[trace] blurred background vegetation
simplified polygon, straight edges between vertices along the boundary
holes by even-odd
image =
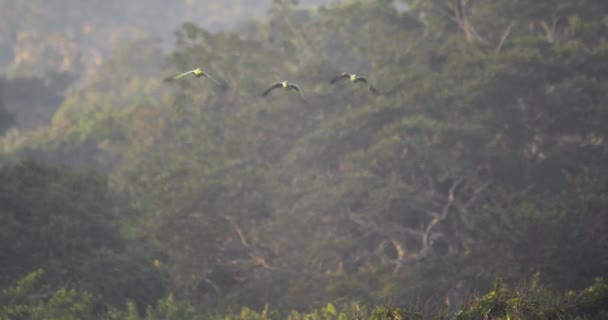
[[[477,1],[473,0],[227,1],[144,1],[0,0],[0,319],[426,319],[606,319],[608,287],[603,280],[608,274],[608,1],[602,0]],[[344,71],[363,75],[381,91],[378,97],[346,81],[330,85],[329,80]],[[289,93],[275,92],[265,99],[259,96],[270,84],[290,80],[302,87],[308,103]],[[173,82],[163,79],[198,66],[225,84],[219,87],[204,78],[186,78]]]

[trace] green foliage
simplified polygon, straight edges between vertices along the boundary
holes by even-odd
[[[177,301],[171,293],[170,295],[165,298],[158,300],[154,306],[147,306],[145,320],[176,320],[187,319],[191,320],[204,319],[203,317],[197,315],[193,307],[181,301]],[[127,314],[128,320],[135,320],[144,319],[143,317],[139,317],[137,310],[134,304],[130,303],[128,305]]]
[[[608,287],[603,280],[597,279],[593,285],[578,292],[571,291],[564,295],[549,291],[534,280],[529,288],[510,289],[498,278],[492,290],[488,293],[475,299],[471,304],[452,314],[447,314],[435,311],[426,316],[419,312],[394,307],[389,302],[371,309],[354,303],[336,306],[331,303],[324,307],[307,312],[291,311],[286,317],[275,311],[271,311],[267,304],[260,313],[247,307],[236,313],[208,315],[185,302],[177,299],[171,294],[152,305],[148,305],[143,317],[134,302],[128,301],[125,311],[112,308],[102,308],[89,294],[79,292],[73,289],[61,289],[51,292],[45,286],[41,286],[42,269],[31,273],[7,287],[0,292],[0,319],[5,320],[27,319],[38,320],[71,319],[140,320],[186,320],[209,319],[240,320],[268,320],[277,319],[300,320],[344,320],[348,319],[385,320],[424,319],[452,319],[456,320],[477,319],[547,319],[603,319],[607,313],[605,302],[608,295]]]
[[[600,319],[606,315],[605,299],[608,295],[605,282],[599,279],[591,286],[577,293],[571,292],[565,295],[557,295],[540,286],[537,282],[533,282],[530,288],[513,290],[506,287],[499,278],[495,284],[493,290],[486,295],[476,298],[474,302],[457,313],[456,319],[460,320],[473,319],[553,319]]]
[[[489,291],[462,310],[462,319],[551,319],[573,315],[568,303],[579,305],[592,317],[603,315],[594,309],[603,293],[601,284],[591,293],[557,299],[550,289],[513,290],[498,282],[493,289],[486,286],[497,276],[512,284],[537,274],[553,290],[579,289],[608,271],[606,137],[608,52],[605,1],[404,1],[410,8],[399,12],[391,1],[353,1],[313,11],[299,8],[297,2],[275,1],[265,22],[252,23],[242,33],[212,32],[189,22],[176,31],[176,45],[161,73],[162,52],[148,39],[121,46],[66,98],[49,127],[25,134],[14,132],[4,138],[3,148],[14,155],[93,169],[108,175],[108,181],[52,174],[38,168],[4,169],[1,243],[11,270],[44,268],[56,285],[64,283],[113,297],[112,305],[123,307],[125,298],[131,298],[126,318],[196,317],[196,311],[241,310],[229,319],[266,319],[288,314],[291,309],[316,311],[291,314],[292,319],[343,319],[355,316],[339,303],[356,300],[372,303],[391,295],[399,301],[420,301],[439,318],[463,305],[471,291]],[[278,92],[261,99],[261,92],[276,80],[291,80],[303,88],[308,104],[290,93]],[[414,313],[385,306],[361,313],[361,318],[380,319],[422,318]],[[357,72],[381,90],[373,97],[366,88],[346,81],[330,85],[328,80],[343,72]],[[162,82],[162,78],[199,66],[223,83],[220,87],[201,77]],[[141,311],[165,292],[159,282],[164,274],[173,296]],[[95,237],[92,229],[106,227],[108,236]],[[255,312],[270,304],[280,312]],[[43,243],[62,254],[50,255]],[[111,265],[119,266],[116,272],[103,272]],[[139,8],[136,1],[123,11]],[[117,192],[126,199],[115,202]]]
[[[2,79],[0,82],[0,95],[3,99],[2,103],[10,114],[4,116],[6,120],[12,120],[12,125],[21,130],[32,130],[50,124],[53,115],[64,100],[63,93],[69,86],[73,84],[76,78],[75,74],[68,72],[48,72],[29,76],[23,75],[19,77]]]
[[[608,316],[608,311],[605,306],[605,302],[608,298],[608,286],[603,279],[596,279],[595,283],[591,286],[577,293],[569,292],[568,298],[570,299],[571,303],[568,307],[569,314],[586,316],[590,319],[601,319]]]
[[[32,161],[0,167],[0,218],[3,224],[0,239],[2,266],[0,282],[4,285],[28,271],[43,268],[46,273],[46,283],[52,287],[77,287],[102,296],[109,301],[120,301],[127,297],[143,302],[157,298],[163,288],[159,273],[154,269],[144,248],[137,251],[128,247],[129,241],[122,235],[119,224],[123,218],[125,222],[133,212],[119,206],[120,198],[107,189],[107,181],[98,175],[88,172],[80,172],[47,166]]]
[[[4,79],[0,78],[0,134],[2,134],[13,124],[14,120],[14,116],[7,110],[6,111],[5,103],[4,99],[5,81]]]
[[[39,283],[43,273],[42,269],[29,274],[22,279],[16,282],[13,286],[3,289],[0,295],[0,300],[3,304],[0,308],[0,319],[5,320],[32,319],[30,320],[57,320],[61,319],[70,320],[74,320],[92,317],[92,299],[90,295],[84,294],[79,294],[73,289],[60,289],[51,293],[40,292]]]
[[[459,319],[526,319],[530,318],[539,319],[546,319],[545,315],[535,314],[536,305],[533,301],[528,301],[527,297],[519,295],[515,292],[512,292],[505,287],[499,278],[495,283],[493,290],[484,296],[479,298],[475,302],[471,307],[459,314]]]

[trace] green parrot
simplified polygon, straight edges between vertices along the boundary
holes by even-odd
[[[347,78],[351,80],[351,82],[355,83],[362,82],[368,85],[369,89],[369,90],[372,94],[376,94],[378,93],[376,88],[368,82],[366,78],[359,76],[355,74],[350,74],[345,72],[340,75],[334,78],[330,81],[331,85],[342,79],[346,79]]]
[[[304,96],[300,88],[296,85],[287,81],[282,81],[284,82],[277,82],[274,84],[269,88],[262,94],[262,97],[266,97],[271,91],[277,88],[283,88],[287,90],[296,90],[302,97],[303,98]]]
[[[193,70],[185,72],[174,77],[173,79],[176,80],[191,74],[198,78],[203,77],[205,77],[209,79],[218,85],[221,83],[201,70],[201,68],[198,68]]]

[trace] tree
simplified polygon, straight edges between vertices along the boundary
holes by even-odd
[[[9,112],[6,110],[4,100],[4,86],[5,80],[1,78],[0,79],[0,134],[3,134],[13,123],[13,115]]]
[[[162,282],[145,248],[135,250],[129,247],[130,240],[121,235],[120,222],[134,213],[128,211],[124,205],[119,209],[118,198],[108,191],[106,179],[91,173],[82,173],[42,165],[30,162],[24,162],[20,164],[3,166],[0,170],[2,181],[0,185],[0,216],[2,220],[1,253],[3,262],[0,282],[4,285],[37,269],[44,269],[48,283],[52,288],[73,287],[103,296],[105,301],[121,303],[127,298],[142,302],[152,301],[162,294]]]
[[[169,276],[171,288],[181,296],[217,309],[241,304],[260,309],[271,300],[281,309],[303,308],[333,299],[376,301],[388,295],[402,300],[421,298],[454,308],[467,290],[485,289],[496,275],[513,282],[527,279],[535,271],[561,289],[586,285],[593,277],[605,275],[605,235],[606,128],[602,122],[606,117],[606,26],[601,17],[603,2],[507,1],[484,2],[470,1],[408,1],[410,10],[398,11],[391,1],[356,1],[310,12],[291,3],[276,1],[267,23],[259,22],[245,33],[213,33],[191,23],[183,25],[163,76],[200,66],[222,83],[218,86],[205,79],[186,78],[159,84],[160,71],[146,73],[135,64],[142,53],[158,64],[159,52],[142,42],[123,48],[98,71],[80,95],[71,97],[56,115],[53,127],[15,145],[53,161],[94,167],[104,159],[112,191],[125,195],[140,214],[127,225],[131,235],[145,235],[146,243],[161,251],[155,265]],[[276,80],[294,80],[304,91],[306,101],[285,91],[261,98],[260,93]],[[344,71],[363,75],[380,90],[377,95],[347,81],[330,85],[329,80]],[[583,268],[563,257],[574,256],[587,267]],[[138,81],[121,81],[134,72]]]

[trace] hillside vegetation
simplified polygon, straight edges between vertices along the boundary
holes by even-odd
[[[0,262],[0,319],[314,319],[604,319],[607,313],[608,234],[608,3],[604,0],[542,0],[534,1],[412,0],[398,2],[410,9],[401,11],[389,0],[360,1],[314,9],[302,8],[292,2],[275,1],[264,22],[250,23],[233,32],[211,32],[194,21],[180,26],[169,56],[150,38],[140,38],[117,47],[77,86],[46,87],[50,94],[66,94],[48,124],[29,130],[7,129],[12,115],[0,111],[0,128],[4,127],[0,175]],[[343,80],[331,85],[330,80],[344,71],[364,76],[379,90],[376,96],[363,84]],[[292,91],[275,90],[264,99],[261,93],[275,82],[286,80],[299,85],[305,98]],[[221,82],[220,86],[204,78],[163,79],[199,67]],[[9,78],[4,85],[23,89],[36,82],[19,85]]]

